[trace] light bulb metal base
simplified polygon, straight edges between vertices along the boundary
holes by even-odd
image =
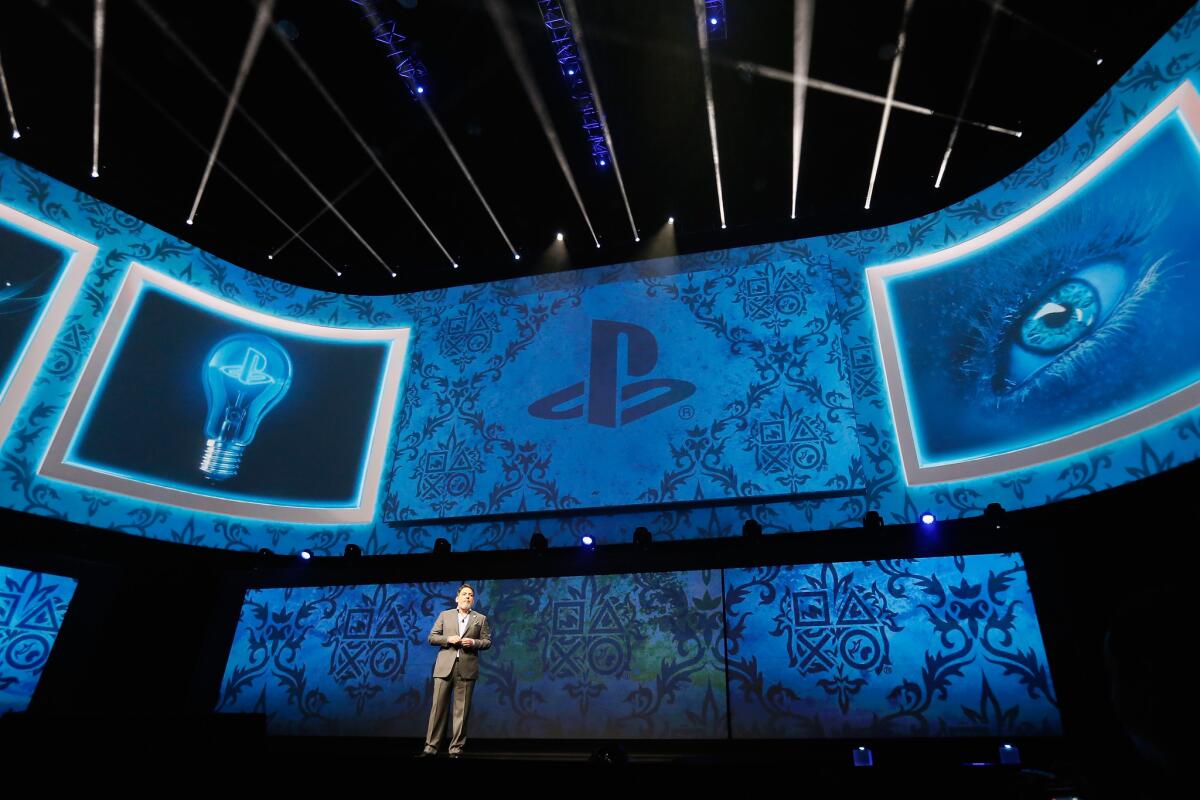
[[[206,448],[200,464],[200,469],[210,480],[221,481],[237,476],[245,446],[241,444],[214,439],[207,439]]]

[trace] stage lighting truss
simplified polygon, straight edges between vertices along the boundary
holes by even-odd
[[[561,72],[571,92],[570,96],[581,116],[583,129],[590,146],[590,154],[594,164],[601,168],[607,167],[611,159],[605,139],[602,123],[596,109],[595,103],[584,76],[582,61],[579,56],[571,23],[567,18],[558,0],[539,0],[538,5],[555,51],[555,57]]]
[[[711,41],[728,39],[726,8],[726,0],[705,0],[705,17],[707,38]]]
[[[396,30],[396,23],[393,19],[376,17],[380,21],[372,28],[372,35],[375,40],[388,49],[388,57],[392,62],[396,71],[414,100],[421,99],[427,90],[426,78],[428,73],[423,63],[414,55],[406,37]],[[350,0],[354,3],[366,9],[368,16],[374,14],[373,4],[366,0]]]

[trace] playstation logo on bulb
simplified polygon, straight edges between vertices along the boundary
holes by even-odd
[[[225,481],[237,475],[245,448],[251,443],[263,419],[289,390],[292,374],[292,362],[286,350],[275,340],[259,334],[236,334],[221,341],[209,354],[203,370],[203,380],[209,408],[205,423],[206,447],[199,468],[211,481]]]

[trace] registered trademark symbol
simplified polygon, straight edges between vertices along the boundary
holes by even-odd
[[[695,411],[693,407],[689,405],[683,405],[678,410],[678,415],[681,420],[689,420],[693,418],[695,414]]]

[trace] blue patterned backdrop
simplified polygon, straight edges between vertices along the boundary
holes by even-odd
[[[1068,458],[983,478],[916,487],[905,484],[866,284],[866,269],[942,250],[987,231],[1038,202],[1079,172],[1200,67],[1196,42],[1200,13],[1194,8],[1069,130],[1031,163],[979,194],[930,215],[884,228],[398,296],[364,297],[310,291],[241,270],[6,157],[0,157],[0,202],[100,247],[0,450],[0,503],[16,509],[160,539],[231,549],[338,553],[351,541],[370,553],[422,552],[443,535],[459,550],[525,547],[530,524],[521,513],[547,512],[539,526],[553,544],[569,544],[586,530],[606,541],[627,541],[632,528],[646,524],[660,539],[728,536],[753,516],[770,532],[857,525],[867,510],[878,510],[888,522],[912,521],[926,509],[944,518],[978,514],[991,501],[1016,509],[1076,497],[1147,476],[1200,457],[1200,416],[1193,408],[1144,431]],[[338,327],[413,327],[410,355],[373,524],[339,526],[274,523],[192,512],[40,477],[39,465],[119,286],[134,259],[209,294],[284,318]],[[716,499],[728,505],[658,508],[665,502]]]
[[[479,611],[489,617],[493,647],[481,655],[481,671],[472,706],[470,735],[491,738],[658,738],[837,737],[1057,735],[1062,729],[1039,625],[1020,556],[1011,554],[732,570],[488,581],[475,582]],[[436,614],[452,606],[457,583],[252,590],[248,591],[227,665],[218,711],[263,711],[273,734],[424,736],[430,705],[430,677],[436,649],[425,642]]]
[[[10,711],[24,711],[29,704],[58,635],[59,630],[78,583],[72,578],[24,570],[0,565],[0,715]]]
[[[724,737],[725,715],[720,573],[709,572],[672,573],[472,582],[480,599],[475,609],[489,617],[493,646],[481,656],[481,674],[471,714],[471,735],[494,737]],[[430,677],[437,649],[426,642],[436,614],[452,606],[458,584],[442,583],[251,590],[247,593],[227,666],[218,711],[263,711],[272,734],[425,736],[431,700]]]
[[[731,728],[735,737],[833,737],[1054,735],[1062,732],[1058,706],[1022,558],[1009,554],[726,570]]]

